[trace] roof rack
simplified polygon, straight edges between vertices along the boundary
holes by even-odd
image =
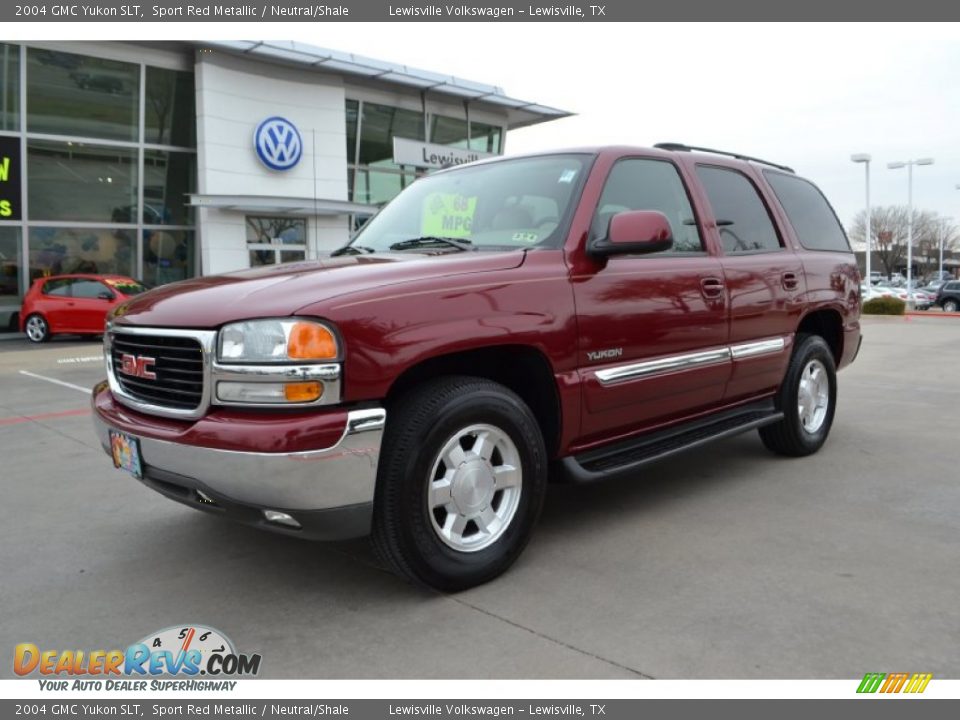
[[[690,146],[680,143],[673,143],[667,142],[654,145],[655,148],[670,151],[680,151],[684,152],[695,151],[704,152],[732,157],[740,160],[756,162],[789,172],[795,174],[794,170],[787,166],[778,164],[754,157],[732,152],[696,146]]]

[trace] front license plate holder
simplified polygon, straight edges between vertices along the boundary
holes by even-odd
[[[115,467],[126,471],[138,479],[142,479],[142,463],[138,438],[115,430],[109,430],[110,448],[113,461]]]

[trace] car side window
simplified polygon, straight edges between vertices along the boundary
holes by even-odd
[[[72,295],[71,290],[74,281],[70,278],[60,278],[45,282],[42,290],[43,294],[56,297],[68,297]]]
[[[660,160],[637,158],[619,160],[611,170],[604,187],[591,228],[591,237],[602,237],[606,235],[610,221],[615,214],[629,210],[652,210],[662,212],[669,221],[674,242],[672,248],[666,253],[705,253],[690,201],[678,171],[672,163]],[[665,253],[661,252],[651,255],[655,257]]]
[[[697,165],[697,174],[703,185],[714,212],[723,249],[726,254],[739,254],[778,251],[783,248],[770,215],[756,188],[746,176],[738,171],[714,166]]]
[[[73,297],[78,298],[84,298],[88,299],[97,298],[100,294],[110,292],[111,296],[113,294],[103,283],[94,280],[80,279],[73,284],[72,289]]]
[[[764,176],[773,189],[791,224],[801,245],[806,249],[849,253],[851,249],[845,233],[833,209],[820,190],[812,183],[804,179],[777,171],[765,171]]]

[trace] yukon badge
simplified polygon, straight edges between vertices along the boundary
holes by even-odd
[[[589,361],[596,361],[621,357],[623,353],[623,348],[612,348],[603,350],[586,352]]]

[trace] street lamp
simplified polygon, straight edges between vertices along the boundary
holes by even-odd
[[[870,190],[870,169],[871,155],[863,153],[851,155],[851,160],[855,163],[863,163],[865,167],[866,202],[865,221],[865,233],[866,243],[865,264],[866,284],[868,288],[872,286],[871,275],[871,261],[872,247],[871,234],[872,236],[871,223]]]
[[[912,232],[913,221],[912,186],[913,169],[914,165],[932,165],[934,162],[933,158],[920,158],[922,159],[892,162],[888,163],[888,169],[898,169],[906,167],[908,171],[908,235],[907,242],[908,246],[907,269],[907,283],[908,305],[911,291],[912,273],[912,245],[913,241]]]

